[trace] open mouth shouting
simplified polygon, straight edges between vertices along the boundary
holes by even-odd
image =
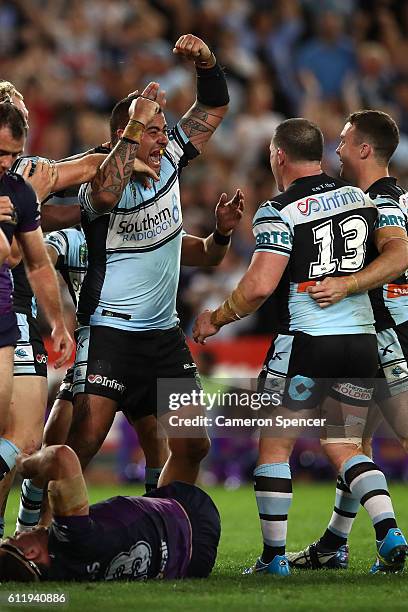
[[[161,164],[161,160],[164,153],[164,149],[162,148],[157,148],[152,151],[149,156],[149,165],[157,172],[160,168]]]

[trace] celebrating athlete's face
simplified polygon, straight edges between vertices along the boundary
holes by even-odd
[[[161,161],[165,149],[168,143],[167,126],[164,114],[160,111],[154,118],[145,128],[137,154],[138,159],[144,162],[157,173],[160,173]]]
[[[0,129],[0,180],[8,169],[9,170],[16,159],[24,150],[25,139],[24,135],[21,139],[14,139],[10,130],[7,126]]]
[[[344,127],[340,135],[340,142],[336,150],[336,152],[339,157],[341,163],[340,172],[341,177],[349,181],[354,182],[356,177],[356,171],[355,166],[361,158],[360,154],[361,150],[361,144],[356,137],[356,127],[349,123],[348,122]]]

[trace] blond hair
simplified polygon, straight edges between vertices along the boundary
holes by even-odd
[[[16,97],[22,100],[24,99],[23,95],[19,92],[11,82],[3,80],[4,81],[0,81],[0,102],[8,101],[12,102],[12,97]]]

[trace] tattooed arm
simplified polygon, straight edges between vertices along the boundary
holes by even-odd
[[[197,71],[197,99],[195,103],[183,117],[180,122],[180,126],[196,149],[201,152],[203,146],[211,137],[227,112],[229,99],[227,85],[224,73],[217,63],[214,55],[206,44],[199,38],[191,34],[187,34],[180,37],[176,43],[173,52],[195,62]]]
[[[129,121],[124,129],[118,130],[119,140],[100,167],[91,183],[90,201],[94,210],[99,213],[111,212],[120,199],[124,190],[128,183],[132,174],[135,160],[146,125],[150,122],[156,113],[160,111],[160,104],[164,104],[164,93],[159,91],[158,83],[150,83],[137,99],[133,100],[129,108]]]

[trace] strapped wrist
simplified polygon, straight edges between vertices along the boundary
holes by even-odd
[[[122,137],[123,140],[132,142],[135,144],[140,144],[141,139],[143,135],[145,129],[145,125],[137,119],[130,119],[123,132]]]
[[[220,233],[217,228],[216,228],[213,233],[213,240],[215,244],[222,246],[226,246],[230,244],[231,238],[231,234],[227,235]]]
[[[351,274],[352,275],[344,277],[346,284],[347,292],[347,296],[356,293],[358,293],[360,288],[359,285],[358,281],[355,275]]]
[[[224,72],[217,62],[212,68],[201,68],[196,65],[197,77],[197,101],[206,106],[215,108],[228,105],[229,101],[229,96],[226,78]]]

